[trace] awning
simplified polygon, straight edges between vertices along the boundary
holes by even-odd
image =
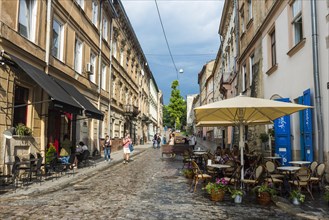
[[[102,112],[97,109],[90,101],[73,86],[61,80],[54,77],[55,81],[69,94],[84,108],[84,114],[86,117],[95,118],[93,119],[103,120],[104,116]]]
[[[50,96],[55,108],[63,110],[63,111],[82,115],[83,108],[60,86],[56,83],[54,79],[48,75],[43,71],[31,65],[16,57],[12,55],[10,55],[10,56],[15,63],[35,81],[40,87],[46,91],[49,96]]]

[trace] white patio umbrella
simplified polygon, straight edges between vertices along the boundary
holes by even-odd
[[[268,124],[273,123],[273,120],[292,113],[312,107],[310,106],[296,104],[266,99],[256,98],[240,95],[239,96],[232,98],[219,101],[202,106],[194,108],[196,121],[197,121],[199,126],[230,126],[235,125],[239,127],[240,138],[239,145],[241,153],[241,163],[242,167],[241,172],[241,179],[244,179],[244,164],[243,153],[244,149],[243,134],[243,127],[246,125],[251,125]]]

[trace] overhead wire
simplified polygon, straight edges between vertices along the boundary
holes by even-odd
[[[160,22],[164,36],[168,50],[173,64],[174,65],[177,77],[177,81],[178,79],[178,70],[173,57],[169,44],[166,34],[162,20],[159,9],[157,2],[157,0],[154,0],[155,2],[156,7]]]

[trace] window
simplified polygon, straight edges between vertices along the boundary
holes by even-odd
[[[18,30],[20,34],[27,38],[31,41],[34,42],[35,38],[36,26],[36,1],[34,0],[20,0],[19,3],[19,21]]]
[[[112,54],[116,59],[117,55],[117,44],[116,40],[113,41],[112,50]]]
[[[60,60],[62,60],[63,50],[63,26],[61,22],[59,22],[55,17],[53,20],[53,33],[52,31],[53,36],[52,47],[51,52],[53,56]]]
[[[254,54],[252,54],[249,58],[250,71],[249,78],[249,83],[250,87],[252,85],[254,70]]]
[[[120,52],[120,65],[123,66],[124,60],[124,52],[122,49]]]
[[[94,83],[95,83],[96,79],[95,75],[96,71],[95,66],[96,68],[96,56],[95,54],[91,52],[90,57],[90,63],[93,67],[93,74],[90,74],[90,81]]]
[[[242,7],[241,16],[241,30],[243,34],[245,31],[245,21],[243,8]]]
[[[74,67],[75,71],[79,73],[80,75],[82,71],[82,47],[83,45],[81,41],[77,38],[76,37],[75,44],[75,50],[74,55],[75,53],[74,62]]]
[[[253,18],[252,7],[252,0],[248,0],[248,21],[252,19]]]
[[[101,87],[104,91],[106,88],[106,65],[104,64],[102,64],[102,74],[101,83]]]
[[[303,38],[302,19],[302,2],[301,0],[297,0],[293,2],[292,7],[292,17],[293,17],[292,21],[293,31],[294,41],[294,45],[298,44]]]
[[[276,57],[276,45],[275,30],[270,33],[271,51],[271,66],[275,66],[277,64]]]
[[[80,6],[83,10],[84,6],[84,0],[76,0],[77,4],[80,5]]]
[[[92,22],[97,28],[98,22],[98,4],[96,0],[93,0],[92,3]]]
[[[247,78],[246,73],[246,64],[244,64],[242,68],[242,92],[244,92],[245,91],[247,86],[245,85],[247,84],[246,79]]]
[[[108,22],[106,18],[104,16],[103,21],[103,37],[106,41],[107,40],[108,32]]]
[[[14,109],[14,113],[13,126],[15,126],[21,123],[25,125],[27,124],[28,107],[29,89],[16,85],[15,88],[15,93],[14,106],[21,106],[19,107],[15,107]]]

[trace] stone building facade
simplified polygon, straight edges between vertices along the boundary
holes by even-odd
[[[59,152],[64,135],[68,135],[74,146],[79,140],[87,144],[91,152],[96,150],[101,151],[100,141],[107,134],[116,139],[116,143],[121,147],[120,140],[126,132],[130,133],[135,143],[139,143],[139,136],[147,132],[147,119],[142,116],[148,117],[149,83],[153,77],[137,38],[122,5],[121,1],[79,0],[60,0],[56,1],[34,0],[0,1],[0,58],[1,62],[0,71],[1,84],[0,105],[0,133],[8,134],[10,128],[22,123],[32,130],[32,137],[19,137],[14,135],[13,139],[7,139],[3,134],[0,139],[1,152],[0,163],[12,160],[13,155],[26,156],[30,153],[40,152],[43,156],[51,143]]]

